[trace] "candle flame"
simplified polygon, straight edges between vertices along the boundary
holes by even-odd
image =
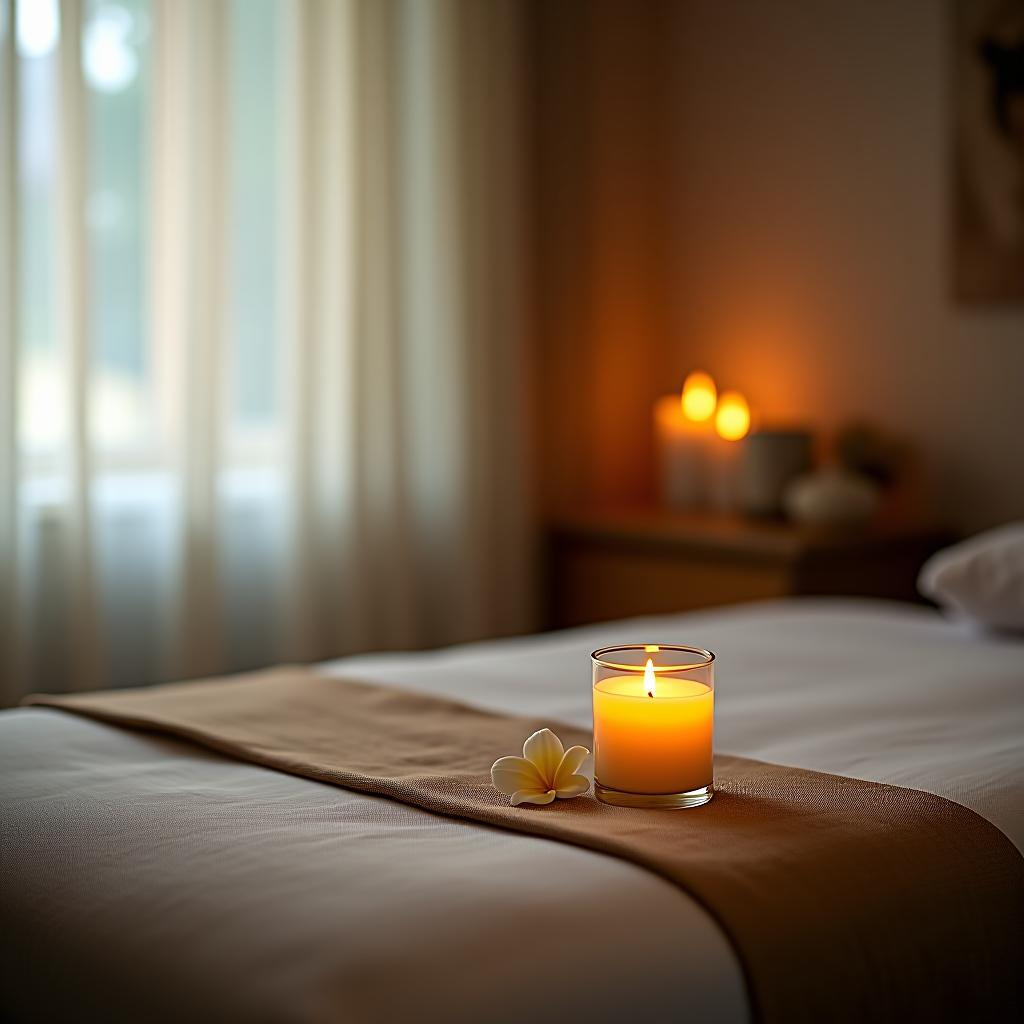
[[[649,697],[654,697],[656,693],[656,678],[653,665],[653,660],[649,657],[646,662],[644,677],[645,687]]]
[[[750,425],[750,413],[748,404],[743,395],[735,391],[725,391],[718,402],[715,424],[718,435],[725,440],[735,441],[744,438],[749,431]]]
[[[712,378],[707,373],[696,371],[689,374],[685,381],[681,397],[681,403],[685,415],[690,421],[699,422],[709,420],[715,411],[717,394],[716,387]]]

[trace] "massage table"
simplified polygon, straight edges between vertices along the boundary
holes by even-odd
[[[625,860],[554,841],[459,820],[225,757],[180,739],[128,730],[44,707],[0,712],[0,801],[3,829],[0,893],[0,1007],[11,1020],[479,1021],[747,1021],[751,1011],[740,965],[725,935],[708,912],[680,888]],[[607,643],[638,642],[695,644],[716,651],[716,750],[766,761],[922,790],[948,798],[980,814],[1024,850],[1024,641],[972,631],[923,606],[844,599],[799,599],[632,620],[428,652],[364,655],[323,664],[321,672],[456,699],[479,707],[590,728],[590,651]]]

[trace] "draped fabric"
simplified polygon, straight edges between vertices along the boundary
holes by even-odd
[[[616,808],[598,802],[588,791],[546,807],[513,806],[493,785],[487,765],[498,751],[516,751],[522,738],[550,723],[568,746],[590,746],[592,733],[544,718],[498,714],[425,693],[284,667],[276,670],[125,692],[30,699],[110,723],[186,739],[220,754],[388,799],[386,805],[368,811],[378,830],[394,836],[393,802],[405,803],[437,814],[569,843],[619,857],[658,873],[698,901],[722,927],[743,966],[754,1022],[811,1022],[1018,1021],[1024,1011],[1024,982],[1019,967],[1024,954],[1024,860],[1010,839],[986,818],[953,801],[926,792],[729,755],[714,757],[714,800],[702,809],[671,814],[656,808]],[[533,949],[532,979],[536,986],[561,980],[561,972],[544,973],[545,958]],[[545,908],[550,917],[568,913],[581,896],[562,893]],[[397,978],[420,977],[388,947],[387,964]],[[414,1019],[422,986],[410,982],[413,1003],[383,1017]],[[545,1006],[572,1004],[561,988],[539,988]],[[380,993],[372,992],[370,1005],[353,1005],[355,1019],[374,1019]],[[505,976],[523,976],[511,954]],[[674,1019],[666,1008],[638,1019]],[[510,914],[505,936],[514,935],[516,916]],[[465,1013],[462,1020],[485,1019],[487,1012]],[[381,912],[386,932],[394,930],[393,919]]]
[[[122,282],[98,289],[111,276],[94,232],[109,204],[89,183],[106,115],[91,98],[90,74],[102,85],[122,69],[97,43],[93,3],[60,0],[53,93],[52,330],[28,337],[26,323],[39,320],[25,286],[27,230],[19,221],[26,175],[22,0],[5,0],[0,61],[0,639],[5,703],[32,689],[71,690],[202,675],[288,659],[310,660],[355,650],[428,646],[530,627],[530,500],[526,459],[525,281],[522,226],[521,12],[513,0],[302,0],[266,5],[270,67],[253,60],[242,31],[256,6],[235,0],[137,0],[145,27],[141,212],[139,364],[146,383],[133,427],[110,441],[114,392],[99,355]],[[256,430],[238,414],[240,389],[256,370],[267,396]],[[47,390],[36,389],[37,349],[47,351]]]

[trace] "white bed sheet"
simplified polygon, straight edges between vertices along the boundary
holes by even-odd
[[[0,905],[0,960],[13,1010],[122,1018],[193,1019],[297,1021],[431,1019],[504,1021],[543,1018],[740,1021],[749,1016],[739,966],[723,935],[705,911],[674,886],[632,865],[562,844],[449,820],[407,807],[224,759],[176,741],[123,731],[51,710],[25,709],[0,714],[0,772],[4,829]],[[972,634],[924,608],[862,601],[790,601],[612,624],[424,654],[364,656],[330,664],[325,670],[455,697],[479,705],[589,726],[589,651],[608,642],[695,643],[717,651],[716,746],[723,751],[928,790],[959,801],[984,815],[1024,849],[1024,642]]]

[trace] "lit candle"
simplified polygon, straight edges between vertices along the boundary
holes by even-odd
[[[659,645],[631,645],[594,651],[593,705],[595,792],[605,802],[630,806],[692,807],[708,802],[713,792],[712,742],[713,736],[713,654],[702,649]]]
[[[719,512],[734,512],[739,504],[739,485],[741,465],[742,442],[749,432],[751,420],[749,406],[744,396],[736,391],[724,391],[719,399],[715,415],[715,431],[717,435],[710,448],[709,467],[707,486],[710,506]]]
[[[664,396],[655,405],[655,427],[660,465],[662,497],[666,504],[679,508],[699,507],[705,500],[707,465],[707,447],[713,436],[712,421],[716,406],[716,389],[713,379],[703,371],[693,371],[686,379],[681,394]]]

